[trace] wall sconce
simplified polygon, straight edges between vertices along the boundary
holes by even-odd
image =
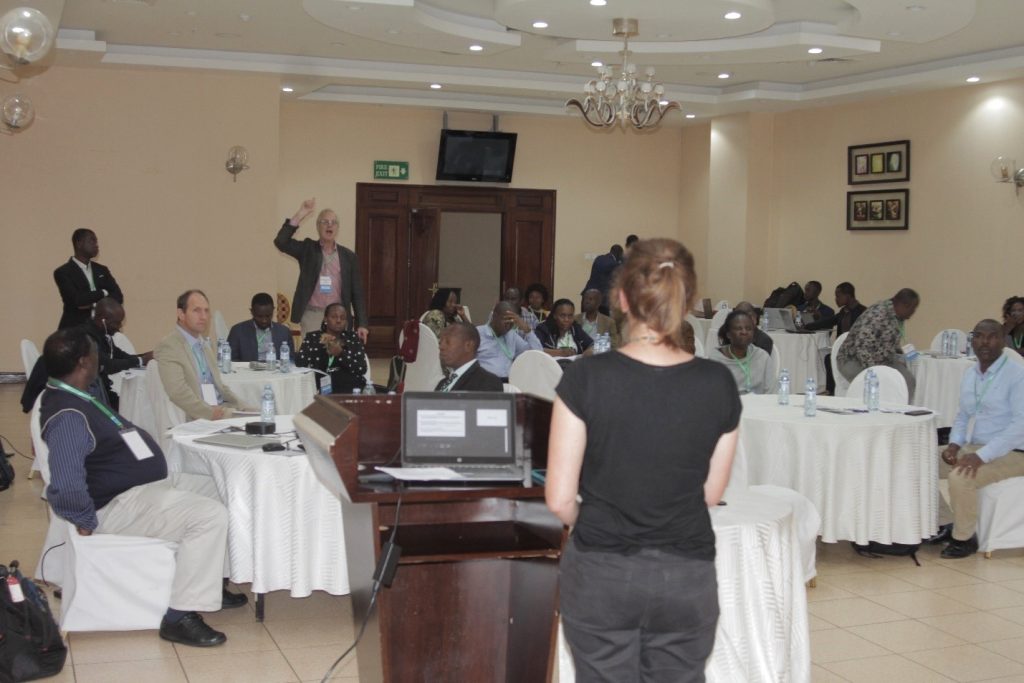
[[[241,146],[234,146],[229,149],[229,157],[225,163],[225,167],[228,172],[232,174],[233,178],[233,182],[237,182],[237,175],[243,171],[249,168],[248,162],[248,154],[246,149]]]
[[[990,166],[990,172],[997,182],[1014,184],[1016,193],[1019,195],[1020,190],[1024,185],[1024,168],[1018,168],[1015,160],[1009,157],[1001,156],[997,156],[992,162]]]
[[[13,71],[17,68],[37,61],[45,56],[54,45],[54,31],[51,22],[44,14],[33,8],[27,7],[18,7],[7,12],[0,19],[0,49],[12,65],[0,64],[0,68]],[[28,127],[34,119],[34,108],[31,101],[25,95],[16,94],[5,97],[0,104],[0,120],[3,124],[0,131],[7,134],[14,134]]]

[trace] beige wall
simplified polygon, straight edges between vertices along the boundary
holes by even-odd
[[[268,239],[253,240],[252,235],[272,232],[278,174],[278,94],[276,77],[183,72],[70,68],[55,67],[18,85],[36,103],[37,121],[20,135],[1,137],[0,189],[3,194],[0,288],[6,293],[6,320],[0,340],[0,371],[20,371],[19,339],[28,337],[39,345],[56,326],[61,308],[51,271],[71,256],[70,234],[78,226],[94,228],[100,240],[99,262],[109,266],[125,293],[128,322],[125,331],[139,350],[150,349],[175,324],[175,296],[190,285],[206,289],[215,308],[222,308],[229,321],[244,315],[255,287],[273,291],[276,253]],[[238,144],[248,147],[252,167],[233,184],[224,166],[229,146]]]

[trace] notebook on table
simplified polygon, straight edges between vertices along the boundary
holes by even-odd
[[[402,397],[401,467],[416,468],[445,468],[456,471],[463,478],[475,481],[502,482],[523,481],[525,474],[521,445],[516,432],[515,394],[480,392],[405,392]],[[451,481],[439,471],[438,481]]]
[[[209,445],[219,446],[249,450],[259,449],[268,444],[280,444],[281,440],[276,438],[238,433],[224,433],[222,434],[215,434],[195,439],[194,442]]]

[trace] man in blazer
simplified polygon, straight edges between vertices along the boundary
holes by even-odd
[[[116,281],[107,267],[93,261],[99,252],[98,241],[94,232],[86,227],[74,230],[72,237],[74,256],[54,271],[53,276],[63,302],[63,312],[58,325],[58,330],[90,322],[94,305],[101,299],[109,296],[123,305],[123,295]]]
[[[205,336],[209,326],[210,312],[208,299],[202,291],[193,289],[185,292],[177,300],[177,328],[161,341],[154,351],[154,356],[158,363],[159,376],[170,401],[183,410],[189,420],[200,419],[214,420],[231,417],[233,410],[243,408],[242,403],[223,383],[218,367],[213,343]]]
[[[365,344],[368,336],[368,322],[363,289],[356,254],[334,242],[338,229],[338,220],[334,210],[323,209],[316,220],[319,240],[305,239],[301,241],[292,238],[300,223],[315,210],[315,198],[304,200],[293,217],[285,221],[274,240],[274,244],[278,250],[298,260],[300,270],[292,305],[291,322],[300,324],[303,335],[320,329],[324,311],[330,303],[340,302],[349,314],[349,319],[355,321],[356,331],[361,341]]]
[[[442,332],[439,339],[439,356],[442,367],[446,372],[446,378],[440,381],[434,391],[482,391],[499,392],[503,391],[503,383],[499,378],[483,368],[476,361],[476,354],[480,341],[479,333],[471,323],[457,322],[449,325]]]
[[[590,288],[584,291],[581,304],[581,313],[575,316],[575,320],[593,340],[599,334],[608,334],[612,348],[618,348],[620,344],[620,335],[618,327],[613,318],[599,311],[602,300],[602,292],[595,288]]]
[[[253,296],[250,311],[253,318],[234,325],[229,332],[227,339],[231,347],[233,361],[245,361],[250,362],[259,360],[260,348],[267,340],[272,343],[276,355],[279,355],[282,342],[286,344],[293,359],[294,349],[291,332],[286,326],[273,322],[274,301],[270,294],[262,292]]]

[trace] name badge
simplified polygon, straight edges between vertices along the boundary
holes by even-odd
[[[215,406],[219,405],[217,398],[216,390],[214,385],[210,383],[205,383],[201,385],[202,398],[204,402],[211,406]]]
[[[319,278],[319,291],[322,293],[331,293],[332,289],[332,280],[330,276],[326,275],[321,275]]]
[[[128,446],[137,460],[144,460],[154,456],[153,452],[143,439],[137,430],[132,429],[121,432],[121,437]]]
[[[327,395],[332,393],[332,389],[331,378],[328,376],[317,376],[317,379],[319,387],[319,393],[323,395]]]

